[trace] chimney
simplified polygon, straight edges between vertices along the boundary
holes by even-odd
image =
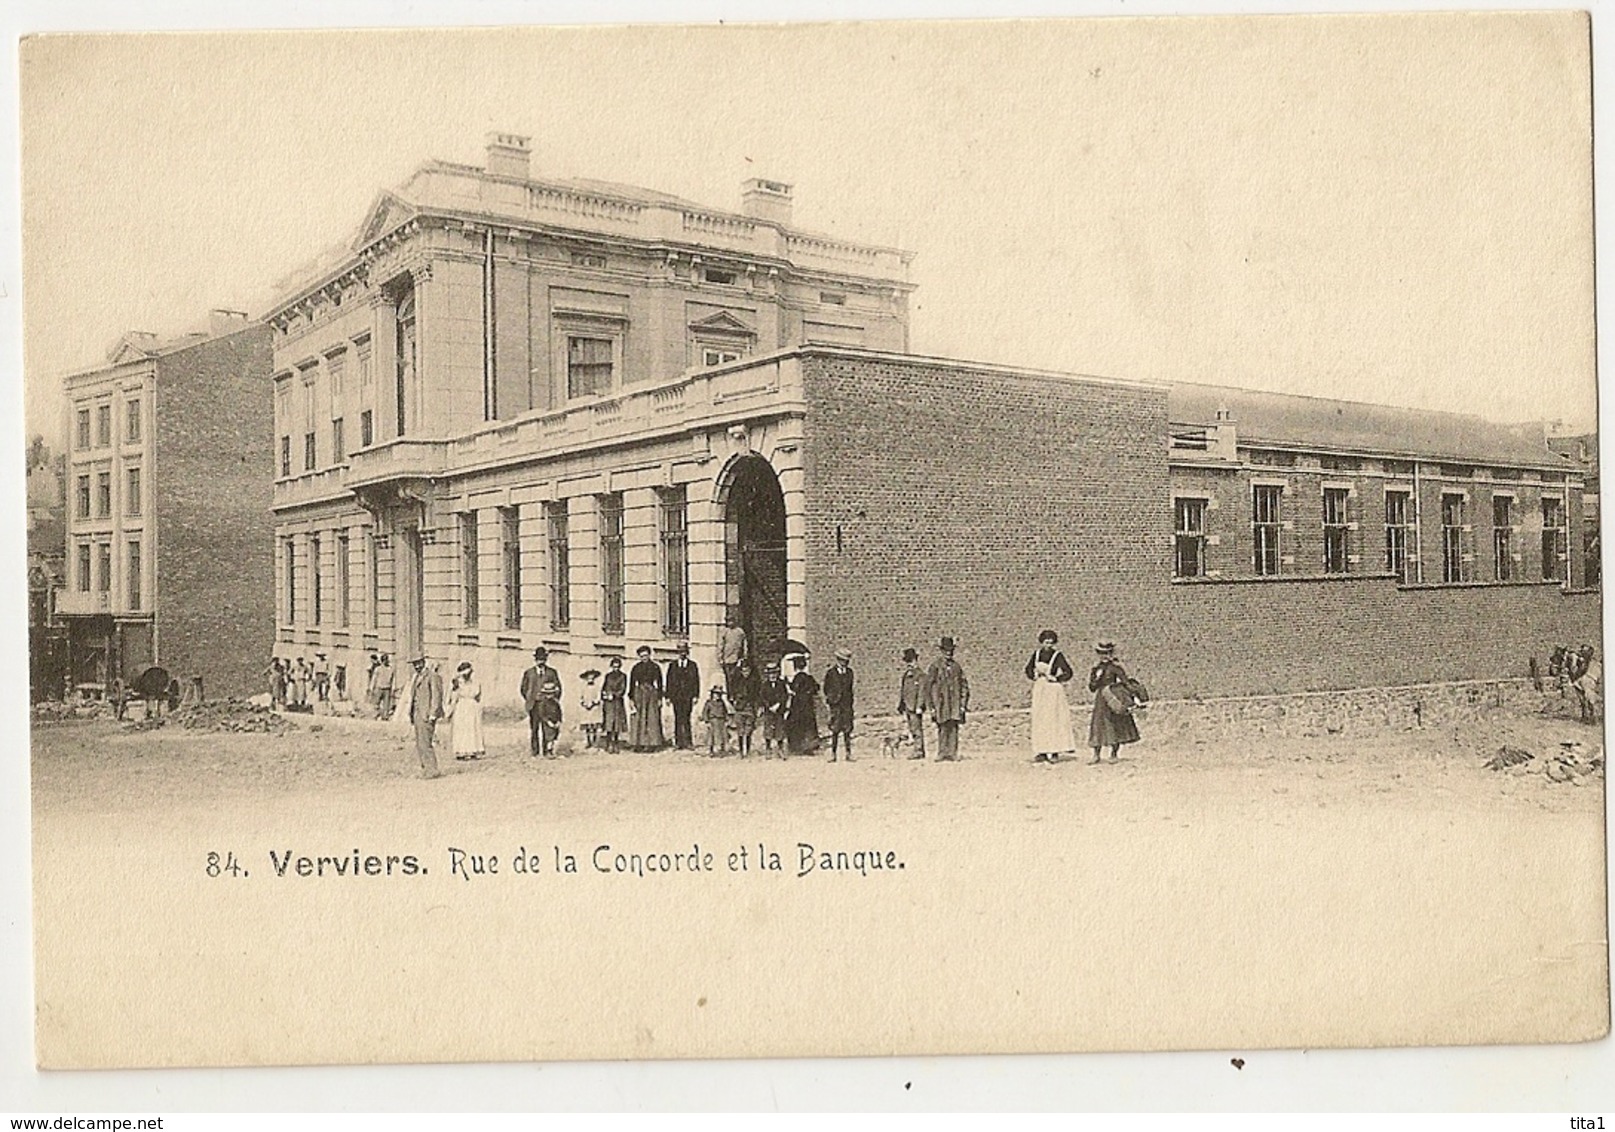
[[[244,328],[250,323],[246,312],[220,308],[216,308],[209,312],[208,334],[211,338],[229,334]]]
[[[530,175],[531,137],[511,133],[489,132],[486,141],[486,173],[526,180]]]
[[[745,180],[742,186],[742,213],[751,218],[785,227],[790,226],[792,218],[792,186],[785,183],[758,178]]]

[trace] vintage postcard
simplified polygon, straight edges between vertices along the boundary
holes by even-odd
[[[1609,1000],[1589,16],[1543,13],[32,36],[20,44],[36,1043],[42,1068],[81,1068],[1570,1043],[1608,1034]]]

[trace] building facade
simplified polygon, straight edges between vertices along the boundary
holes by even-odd
[[[256,692],[273,632],[270,495],[272,442],[265,390],[271,375],[269,331],[238,312],[216,311],[207,330],[164,342],[149,334],[130,333],[108,350],[108,367],[70,376],[64,381],[68,416],[66,586],[58,596],[57,614],[67,628],[69,677],[80,690],[99,695],[114,675],[129,680],[154,663],[185,680],[201,675],[209,695]]]
[[[789,186],[751,181],[741,212],[719,212],[642,190],[529,177],[523,140],[498,136],[482,169],[434,162],[378,201],[348,256],[269,311],[275,346],[277,650],[361,670],[369,650],[476,663],[489,702],[512,704],[532,647],[546,645],[564,678],[647,644],[663,659],[685,641],[710,673],[724,621],[737,620],[760,653],[800,640],[821,657],[847,646],[859,670],[859,711],[884,713],[894,701],[901,649],[955,635],[980,709],[1023,705],[1025,659],[1041,627],[1058,627],[1080,662],[1093,636],[1113,636],[1160,696],[1210,696],[1519,675],[1553,644],[1597,640],[1598,595],[1586,592],[1579,555],[1583,484],[1577,467],[1534,437],[1474,418],[1220,388],[1105,379],[917,356],[907,353],[907,254],[799,233],[788,223]]]

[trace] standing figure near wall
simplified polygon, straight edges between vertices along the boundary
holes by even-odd
[[[629,746],[638,751],[646,752],[660,750],[665,742],[662,726],[661,707],[663,696],[663,680],[661,668],[651,657],[652,651],[649,646],[641,646],[637,651],[638,660],[629,674],[628,693],[633,712],[629,726]]]
[[[828,710],[828,724],[832,762],[837,761],[838,745],[844,742],[846,762],[853,761],[852,740],[854,713],[854,676],[850,667],[851,653],[843,649],[835,652],[835,665],[826,670],[823,680],[823,694]]]
[[[1074,754],[1077,748],[1071,725],[1069,706],[1063,686],[1075,676],[1068,660],[1058,648],[1058,634],[1051,628],[1039,634],[1038,646],[1027,663],[1025,671],[1026,678],[1032,682],[1031,703],[1031,738],[1035,763],[1055,763],[1061,754]]]
[[[781,675],[779,661],[770,661],[765,665],[764,676],[759,689],[758,697],[763,735],[763,754],[765,758],[773,753],[784,759],[787,749],[785,714],[789,699],[789,685]]]
[[[689,644],[682,641],[678,646],[676,658],[668,664],[665,680],[665,696],[672,706],[674,717],[674,742],[678,749],[693,749],[692,718],[693,705],[700,696],[701,684],[698,665],[689,657]]]
[[[746,634],[735,615],[731,614],[726,618],[726,624],[720,635],[719,644],[719,663],[724,675],[725,684],[731,696],[734,694],[740,663],[748,657],[748,642]]]
[[[1089,731],[1089,744],[1093,753],[1092,763],[1101,762],[1101,748],[1110,747],[1110,762],[1117,762],[1119,746],[1139,741],[1140,737],[1132,712],[1133,697],[1126,672],[1116,657],[1116,646],[1108,640],[1100,640],[1096,646],[1097,660],[1090,672],[1088,683],[1089,691],[1096,693]]]
[[[485,753],[483,714],[480,685],[474,678],[473,667],[470,662],[462,662],[457,666],[448,711],[451,722],[451,737],[453,754],[457,761],[479,760]]]
[[[795,672],[789,684],[789,693],[784,718],[787,744],[790,754],[807,754],[818,750],[821,744],[818,706],[821,696],[819,684],[807,670],[808,660],[806,656],[798,654],[791,659]]]
[[[612,657],[602,681],[600,690],[602,735],[605,749],[614,754],[618,749],[620,739],[629,729],[627,709],[627,675],[622,671],[623,663],[621,657]]]
[[[534,664],[523,673],[520,690],[529,719],[530,729],[530,754],[534,756],[555,757],[562,718],[561,702],[562,688],[558,672],[547,663],[547,649],[541,646],[534,650]]]
[[[955,658],[956,642],[951,636],[942,636],[939,642],[939,655],[932,663],[927,673],[925,698],[938,730],[938,746],[937,761],[959,761],[958,742],[960,728],[967,716],[970,693],[968,680],[961,665]]]

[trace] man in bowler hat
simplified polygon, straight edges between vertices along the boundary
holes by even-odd
[[[963,669],[954,658],[956,646],[952,636],[942,636],[939,642],[939,655],[931,664],[926,677],[925,700],[938,730],[938,748],[937,761],[958,761],[958,729],[965,720],[969,702],[969,685]]]

